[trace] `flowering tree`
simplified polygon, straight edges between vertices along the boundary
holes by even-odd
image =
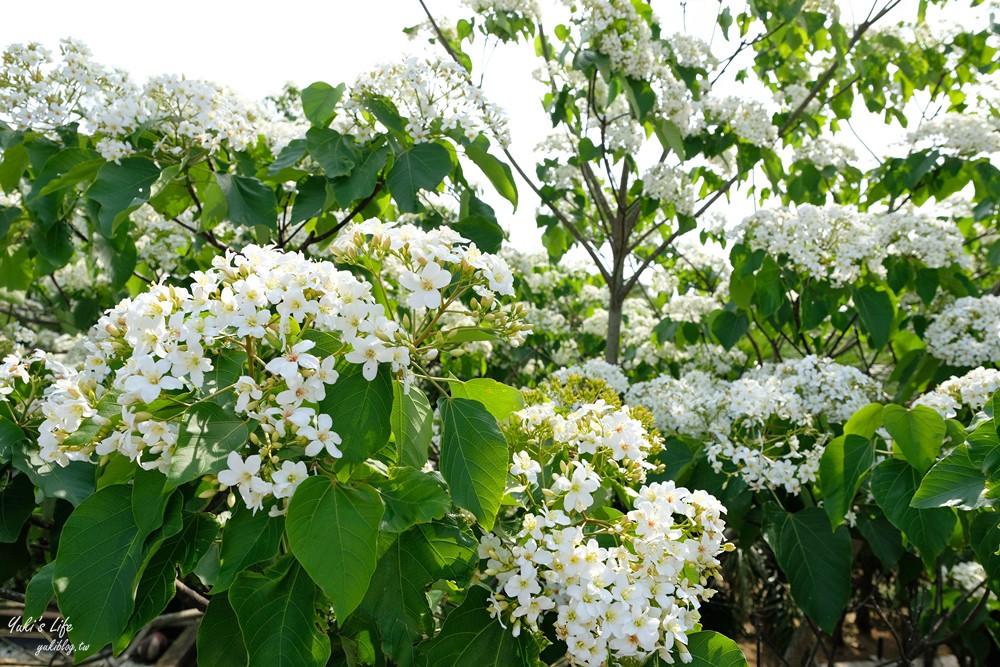
[[[25,582],[25,616],[38,617],[52,598],[70,622],[76,658],[126,650],[169,605],[200,607],[199,660],[217,665],[394,664],[745,664],[733,640],[749,623],[793,665],[821,652],[833,663],[844,627],[881,624],[906,660],[947,646],[985,665],[998,649],[998,445],[993,394],[999,387],[997,208],[996,26],[944,30],[924,17],[935,5],[922,2],[907,24],[886,25],[905,8],[888,0],[857,21],[827,2],[720,4],[713,23],[729,53],[666,26],[644,2],[588,0],[553,24],[530,3],[470,3],[471,16],[453,24],[428,13],[430,35],[443,56],[403,59],[361,76],[350,86],[320,83],[253,105],[214,84],[164,76],[140,83],[91,61],[84,46],[67,40],[56,57],[37,45],[11,45],[0,69],[0,298],[6,318],[0,379],[0,537],[12,546],[4,579]],[[541,147],[533,177],[514,157],[504,115],[470,80],[469,44],[534,42],[553,137]],[[482,186],[516,206],[515,171],[539,199],[546,258],[509,248]],[[866,113],[892,124],[918,120],[900,146],[867,167],[839,136]],[[739,194],[761,206],[738,220],[709,219],[721,198]],[[750,80],[776,99],[755,101],[735,84]],[[587,261],[563,258],[575,244]]]

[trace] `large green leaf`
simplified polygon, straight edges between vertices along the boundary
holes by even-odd
[[[884,346],[888,340],[891,332],[895,314],[895,310],[889,293],[884,290],[867,285],[852,290],[854,300],[860,319],[871,339],[872,346],[878,349]]]
[[[129,157],[121,159],[120,163],[108,162],[101,167],[94,182],[86,191],[86,196],[99,204],[98,218],[102,235],[108,238],[115,237],[119,226],[127,219],[129,213],[148,201],[151,187],[160,176],[160,170],[152,160],[141,157]]]
[[[939,507],[957,507],[963,509],[973,509],[980,505],[986,481],[980,466],[974,465],[970,457],[969,447],[964,443],[960,443],[952,452],[936,463],[926,474],[911,501],[911,506],[920,509]]]
[[[23,611],[24,618],[27,624],[27,619],[39,619],[47,608],[49,603],[54,598],[53,578],[55,565],[53,560],[37,571],[27,585],[25,592],[25,599]]]
[[[198,664],[216,667],[247,667],[248,655],[236,614],[231,605],[227,594],[219,594],[212,597],[199,626],[197,637],[197,650]]]
[[[389,148],[384,145],[376,149],[365,147],[350,174],[333,179],[331,186],[340,206],[346,208],[354,201],[360,200],[372,195],[378,182],[380,173],[385,166],[388,158]]]
[[[273,190],[257,178],[227,174],[216,174],[216,180],[224,195],[227,205],[227,217],[235,224],[248,227],[261,226],[274,229],[277,223],[277,200]]]
[[[465,146],[465,153],[480,169],[500,195],[509,201],[516,209],[518,201],[518,195],[516,186],[510,166],[495,157],[488,152],[489,142],[481,135],[474,141]]]
[[[13,474],[0,493],[0,542],[9,543],[17,539],[25,522],[32,513],[35,507],[34,486],[28,477],[23,474]]]
[[[842,525],[831,532],[831,525],[824,511],[816,507],[810,507],[793,514],[777,511],[768,513],[768,522],[774,524],[765,534],[779,564],[789,581],[793,598],[801,609],[826,631],[832,633],[844,610],[850,597],[852,552],[849,531]]]
[[[494,418],[480,402],[460,398],[441,398],[438,403],[442,424],[440,460],[440,469],[450,488],[451,495],[455,503],[471,511],[486,530],[492,529],[504,491],[509,463],[508,445]]]
[[[419,388],[411,387],[409,393],[405,393],[401,381],[393,384],[393,402],[391,420],[391,429],[397,448],[398,460],[400,464],[418,468],[422,467],[428,458],[428,449],[432,436],[432,409],[426,396]]]
[[[328,178],[333,178],[350,174],[361,157],[356,141],[352,136],[342,134],[330,128],[311,127],[307,132],[306,136],[309,154],[322,167]]]
[[[387,365],[380,364],[375,378],[370,381],[364,378],[362,365],[341,363],[339,377],[335,384],[327,388],[325,398],[319,402],[319,412],[332,416],[334,429],[342,439],[341,449],[346,461],[354,463],[364,461],[386,444],[392,432],[390,422],[393,400],[392,382]]]
[[[846,435],[835,439],[826,445],[820,461],[820,487],[823,493],[824,508],[834,528],[842,524],[846,514],[851,508],[863,476],[874,463],[874,446],[868,439],[857,435]]]
[[[315,82],[302,90],[301,99],[303,112],[312,125],[319,127],[326,127],[335,115],[335,107],[342,97],[345,90],[345,84],[341,83],[335,87],[325,82]]]
[[[435,472],[425,472],[412,468],[407,467],[391,469],[388,479],[376,485],[385,504],[385,513],[382,523],[382,529],[387,532],[402,532],[415,524],[428,522],[443,517],[451,507],[451,502],[446,485],[440,475]]]
[[[708,631],[702,631],[688,636],[688,649],[693,660],[688,664],[692,667],[744,667],[748,665],[746,658],[736,642],[716,632]]]
[[[392,197],[401,212],[411,213],[416,211],[416,194],[420,189],[434,190],[451,170],[451,158],[447,149],[437,143],[419,143],[408,150],[396,155],[394,163],[387,176],[387,184]]]
[[[906,551],[903,542],[901,532],[886,519],[880,508],[875,505],[863,505],[857,513],[857,528],[867,541],[872,551],[888,571],[896,564]]]
[[[324,476],[314,476],[302,482],[296,490],[289,505],[286,529],[290,548],[304,568],[330,599],[338,621],[342,623],[362,601],[376,566],[379,528],[385,508],[378,493],[368,485],[352,488],[336,483]]]
[[[189,408],[178,437],[177,447],[169,465],[167,488],[173,488],[207,474],[216,473],[225,468],[229,453],[237,451],[245,445],[249,436],[248,427],[235,414],[212,402],[200,402]]]
[[[944,549],[949,539],[956,520],[955,512],[949,508],[920,509],[909,506],[920,482],[920,473],[906,462],[895,459],[887,459],[876,466],[872,474],[871,487],[874,497],[890,522],[899,529],[918,550],[925,563],[931,564]]]
[[[454,382],[450,384],[450,389],[454,398],[464,398],[480,402],[499,421],[505,420],[514,412],[524,407],[524,400],[520,391],[514,388],[489,378],[478,378],[464,382]]]
[[[64,615],[73,620],[69,638],[78,648],[75,658],[80,659],[97,651],[117,638],[124,629],[134,605],[134,590],[143,560],[143,545],[146,535],[135,522],[131,499],[131,488],[125,485],[112,485],[97,491],[76,508],[64,525],[59,542],[53,581],[60,609]],[[89,648],[80,651],[81,644],[88,644]]]
[[[413,660],[413,644],[434,631],[434,619],[425,593],[428,586],[439,579],[462,580],[471,570],[476,561],[476,540],[471,534],[451,525],[439,523],[417,525],[399,536],[380,558],[368,592],[358,612],[375,622],[380,633],[383,649],[401,667],[409,666]]]
[[[983,512],[973,519],[969,528],[969,541],[979,561],[985,568],[988,584],[995,594],[1000,595],[1000,542],[1000,513],[994,512]]]
[[[229,599],[238,621],[248,655],[248,667],[324,667],[329,659],[331,650],[329,637],[318,629],[315,622],[318,590],[305,571],[292,556],[288,554],[262,573],[243,572],[233,584],[229,592]]]
[[[925,406],[918,406],[910,410],[897,405],[886,405],[883,411],[883,424],[906,460],[921,473],[925,473],[933,464],[939,452],[947,429],[944,419],[937,413]]]
[[[441,633],[420,647],[421,664],[430,667],[440,665],[467,665],[479,667],[507,667],[532,664],[537,656],[538,647],[534,643],[531,633],[524,632],[515,638],[498,618],[491,616],[487,609],[489,592],[481,587],[472,587],[462,605],[447,616]]]
[[[859,410],[853,414],[844,426],[844,435],[852,434],[871,439],[879,428],[883,426],[883,415],[884,405],[877,403],[872,403]]]
[[[241,505],[237,507],[223,528],[220,555],[220,567],[212,592],[217,593],[228,588],[240,572],[250,565],[273,558],[277,554],[285,521],[280,517],[269,517],[266,512],[260,511],[255,513]]]

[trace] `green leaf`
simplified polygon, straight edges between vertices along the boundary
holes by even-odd
[[[477,165],[499,194],[510,202],[516,210],[518,200],[518,195],[516,186],[510,166],[487,152],[490,143],[484,137],[480,136],[475,140],[465,146],[465,153],[473,163]]]
[[[275,176],[285,169],[292,167],[298,163],[304,156],[307,150],[307,143],[305,139],[294,139],[287,144],[274,159],[268,167],[268,175]]]
[[[311,127],[307,132],[306,136],[309,153],[323,169],[329,179],[350,174],[359,160],[360,156],[356,140],[351,136],[342,134],[330,128]]]
[[[883,411],[883,424],[904,457],[911,465],[922,473],[926,472],[934,462],[941,447],[946,431],[945,421],[939,414],[925,406],[918,406],[909,411],[899,405],[886,405]]]
[[[384,650],[401,667],[406,667],[413,663],[413,643],[434,632],[434,617],[429,606],[426,594],[427,587],[440,579],[461,580],[471,571],[477,559],[477,542],[471,534],[454,526],[441,523],[421,524],[400,535],[380,558],[368,592],[358,612],[377,624]]]
[[[331,122],[335,115],[335,108],[342,97],[345,90],[345,84],[341,83],[335,87],[325,82],[315,82],[302,90],[301,97],[303,112],[313,126],[326,127]]]
[[[736,642],[716,632],[708,631],[703,631],[688,635],[688,649],[692,658],[689,667],[744,667],[748,665],[746,658]]]
[[[451,502],[445,482],[437,472],[425,472],[412,468],[395,468],[390,471],[388,479],[377,485],[385,505],[385,512],[382,522],[382,530],[386,532],[403,532],[415,524],[424,523],[443,517],[451,507]]]
[[[151,160],[140,157],[129,157],[121,159],[120,164],[108,162],[101,167],[94,182],[86,191],[86,196],[99,204],[98,218],[102,235],[108,238],[116,237],[119,226],[127,219],[129,214],[149,200],[151,187],[160,176],[160,169]]]
[[[227,174],[216,174],[216,180],[225,197],[228,219],[235,224],[249,227],[260,226],[276,230],[277,220],[277,200],[273,190],[257,178]]]
[[[37,571],[28,584],[25,591],[25,600],[23,612],[25,623],[29,619],[38,620],[47,608],[49,603],[54,597],[53,579],[56,562],[52,561],[47,564]]]
[[[911,506],[920,509],[939,507],[956,507],[966,510],[976,509],[980,504],[986,481],[980,466],[974,465],[970,457],[969,448],[965,443],[961,443],[950,453],[935,464],[926,474],[911,501]]]
[[[477,245],[482,251],[494,253],[498,252],[506,236],[501,226],[494,220],[474,215],[465,218],[451,226],[454,230]]]
[[[93,464],[82,461],[73,461],[65,467],[49,462],[39,464],[29,461],[25,452],[17,450],[14,456],[14,467],[28,475],[34,485],[40,489],[48,497],[65,499],[74,505],[79,505],[92,494],[96,487],[96,468]]]
[[[429,666],[446,665],[474,665],[478,667],[504,667],[533,664],[538,652],[531,634],[523,631],[517,639],[501,623],[500,619],[492,617],[487,609],[489,592],[481,587],[472,587],[462,605],[447,615],[441,633],[421,646],[421,664]]]
[[[394,382],[393,387],[393,402],[391,420],[391,429],[397,448],[399,464],[421,469],[428,458],[428,449],[432,436],[432,420],[433,412],[427,397],[419,388],[411,387],[409,393],[404,393],[402,382]]]
[[[325,476],[314,476],[302,482],[296,490],[289,505],[286,529],[292,552],[312,578],[330,598],[337,619],[341,624],[362,601],[376,566],[379,528],[384,510],[379,494],[369,486],[351,488],[335,483]]]
[[[9,543],[18,539],[22,527],[35,508],[34,486],[27,475],[14,473],[0,493],[0,542]]]
[[[654,121],[654,130],[664,150],[673,150],[682,162],[687,158],[682,136],[678,127],[671,121],[667,119],[658,119]]]
[[[823,493],[824,508],[834,529],[842,524],[846,513],[850,510],[864,475],[874,463],[874,445],[866,438],[856,435],[846,435],[835,439],[826,445],[820,461],[820,487]]]
[[[514,388],[489,378],[479,378],[463,382],[454,382],[449,385],[454,398],[462,398],[480,402],[498,421],[504,421],[514,412],[524,408],[524,400],[520,391]]]
[[[778,511],[775,516],[784,515],[780,527],[776,526],[773,533],[765,532],[765,536],[774,535],[768,541],[782,570],[789,580],[792,596],[800,608],[828,633],[832,632],[846,607],[851,593],[851,573],[852,553],[850,536],[846,526],[840,526],[831,532],[831,525],[825,513],[819,507],[810,507],[791,515]]]
[[[81,503],[66,521],[61,534],[55,565],[53,580],[60,610],[73,621],[69,639],[78,646],[82,643],[90,644],[88,649],[76,651],[78,660],[98,651],[119,636],[124,629],[134,605],[134,589],[143,561],[142,546],[146,536],[135,523],[132,507],[130,486],[114,485],[99,490]]]
[[[854,434],[864,438],[871,439],[879,428],[881,428],[883,423],[883,411],[884,407],[882,404],[872,403],[859,410],[853,414],[844,426],[844,435]]]
[[[380,364],[375,378],[370,381],[364,378],[362,365],[342,364],[339,369],[340,375],[336,382],[326,389],[326,395],[319,403],[319,413],[333,416],[333,428],[342,439],[341,449],[347,462],[355,463],[364,461],[386,444],[391,434],[390,420],[393,400],[392,382],[387,364]]]
[[[229,599],[238,620],[248,654],[248,667],[324,667],[329,659],[331,650],[329,637],[318,629],[315,622],[318,589],[291,555],[279,560],[261,574],[246,571],[238,577],[229,591]]]
[[[9,193],[19,186],[22,177],[29,163],[29,155],[24,145],[19,143],[5,148],[2,155],[3,159],[0,163],[0,189]]]
[[[397,155],[394,163],[387,176],[387,183],[389,191],[401,212],[406,213],[416,212],[416,194],[420,189],[434,190],[451,170],[451,158],[447,149],[436,143],[420,143]]]
[[[970,524],[969,533],[970,544],[979,561],[985,567],[988,584],[995,594],[1000,595],[1000,554],[997,549],[1000,545],[1000,515],[995,512],[984,512],[975,517]]]
[[[438,402],[442,425],[440,460],[440,471],[449,485],[452,498],[456,503],[472,512],[486,530],[491,530],[498,511],[505,487],[509,462],[508,445],[493,416],[479,402],[460,398],[449,399],[441,398]]]
[[[892,568],[898,562],[905,552],[905,548],[902,542],[902,535],[898,529],[889,522],[879,508],[872,505],[861,507],[857,517],[857,526],[859,531],[868,542],[871,549],[887,570]]]
[[[87,160],[72,167],[62,174],[51,180],[39,191],[38,196],[45,196],[69,187],[74,186],[82,182],[92,180],[107,161],[101,157],[96,159]]]
[[[741,337],[747,333],[749,326],[749,319],[745,313],[736,313],[723,310],[712,320],[711,329],[713,334],[723,346],[727,350],[732,348]]]
[[[389,150],[388,146],[384,145],[376,149],[368,147],[363,148],[361,156],[349,175],[333,179],[331,186],[338,202],[341,206],[346,208],[350,203],[369,197],[374,192],[379,180],[379,176],[387,161]]]
[[[895,314],[895,310],[890,295],[884,290],[866,285],[852,290],[854,301],[861,321],[864,325],[871,339],[872,346],[877,349],[882,348],[889,339]]]
[[[182,424],[174,454],[169,463],[167,488],[174,488],[207,474],[216,473],[225,468],[229,453],[240,450],[247,442],[249,435],[248,427],[233,413],[212,402],[200,402],[188,409],[186,419]]]
[[[954,511],[948,508],[919,509],[909,506],[920,482],[920,472],[901,460],[887,459],[874,468],[870,485],[874,497],[890,522],[900,530],[909,542],[918,549],[925,564],[931,564],[942,552],[947,544],[956,520]]]
[[[220,555],[220,565],[217,577],[212,590],[213,594],[228,589],[239,573],[250,565],[273,558],[277,554],[284,527],[284,519],[280,517],[270,517],[263,511],[254,512],[241,505],[235,509],[223,528]]]
[[[197,636],[197,652],[198,664],[220,667],[246,667],[249,658],[236,614],[230,603],[228,595],[222,594],[213,596],[199,626]]]

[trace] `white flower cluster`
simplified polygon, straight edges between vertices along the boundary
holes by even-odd
[[[967,266],[970,261],[963,248],[964,239],[954,224],[941,221],[916,211],[903,211],[892,213],[863,213],[851,208],[835,205],[820,207],[803,203],[795,209],[781,208],[762,210],[744,219],[734,230],[752,249],[764,249],[773,257],[786,256],[794,268],[816,279],[829,281],[834,287],[854,283],[866,271],[883,278],[887,271],[882,264],[887,255],[913,258],[934,269],[952,265]]]
[[[456,63],[433,58],[410,57],[401,62],[387,64],[359,76],[354,85],[351,96],[342,103],[347,114],[337,117],[335,125],[363,137],[366,127],[369,132],[373,130],[372,121],[365,118],[364,100],[369,97],[383,97],[391,101],[406,123],[405,130],[417,143],[427,141],[438,134],[457,129],[470,139],[484,133],[498,141],[502,147],[510,144],[510,137],[505,113],[499,106],[488,101],[480,88],[472,84],[465,69]]]
[[[614,664],[658,653],[666,661],[691,661],[686,649],[687,634],[698,629],[701,602],[714,594],[708,579],[718,575],[720,553],[733,547],[724,543],[724,507],[710,494],[676,487],[672,482],[647,484],[629,495],[623,512],[608,504],[609,480],[643,480],[646,453],[659,446],[632,409],[609,404],[600,399],[569,408],[582,398],[569,385],[550,385],[528,395],[528,399],[556,395],[556,402],[533,403],[514,414],[507,428],[508,440],[526,448],[514,455],[509,474],[516,486],[509,491],[529,509],[500,530],[482,537],[478,555],[485,562],[481,572],[494,590],[490,612],[512,626],[515,636],[524,630],[539,634],[543,619],[552,618],[557,636],[567,644],[567,660],[574,665]]]
[[[573,365],[560,369],[553,373],[553,377],[563,381],[574,375],[584,378],[602,380],[619,395],[625,393],[629,387],[629,381],[619,366],[608,363],[601,359],[590,359],[579,365]]]
[[[691,662],[686,636],[699,628],[701,601],[710,598],[715,591],[707,586],[709,577],[718,576],[719,556],[726,548],[722,504],[704,491],[691,491],[668,482],[641,486],[631,512],[606,521],[586,517],[582,512],[546,508],[526,515],[512,538],[506,540],[491,532],[481,539],[478,556],[485,561],[484,575],[497,577],[491,612],[511,622],[515,636],[524,628],[537,633],[543,616],[554,616],[555,634],[566,643],[569,664],[599,666],[635,658],[644,659],[655,653],[668,662]],[[570,483],[582,494],[600,484],[600,479],[583,465],[575,466]],[[609,536],[611,546],[601,546],[598,537]]]
[[[686,85],[675,76],[669,64],[671,49],[667,42],[654,38],[652,29],[629,0],[585,0],[580,4],[573,3],[574,18],[580,26],[580,45],[586,44],[609,58],[611,68],[637,80],[648,82],[656,95],[655,114],[675,123],[682,133],[686,133],[692,112],[692,96]],[[689,63],[693,60],[708,63],[710,54],[690,39],[681,41],[674,52],[676,59]],[[607,115],[613,117],[615,113],[609,109]]]
[[[854,149],[849,146],[825,137],[818,137],[802,144],[794,149],[793,160],[798,161],[806,161],[812,163],[821,169],[827,167],[832,166],[839,170],[843,170],[850,164],[857,161],[858,157]]]
[[[60,56],[57,62],[50,50],[37,43],[12,44],[3,52],[0,70],[0,119],[20,129],[53,129],[85,117],[93,110],[105,103],[109,97],[130,89],[126,74],[119,70],[109,70],[93,63],[89,49],[79,41],[64,38],[60,43]]]
[[[524,16],[531,19],[537,19],[541,16],[541,12],[536,0],[464,0],[465,4],[474,12],[484,14],[488,13],[505,14]]]
[[[970,367],[992,364],[1000,360],[1000,297],[988,295],[980,297],[961,297],[941,310],[924,332],[928,351],[934,356],[953,366]]]
[[[855,368],[838,364],[828,359],[810,356],[802,359],[762,365],[734,381],[723,380],[702,372],[686,372],[680,380],[667,375],[633,386],[626,395],[626,403],[648,407],[654,415],[657,428],[664,432],[703,440],[709,460],[718,471],[731,464],[752,489],[781,488],[797,494],[803,486],[815,481],[826,433],[825,423],[844,423],[856,411],[878,397],[878,388],[875,382]]]
[[[769,146],[777,140],[777,127],[772,123],[771,116],[764,104],[753,99],[732,95],[722,97],[709,96],[700,104],[705,119],[697,121],[707,127],[728,125],[733,132],[742,139],[752,144],[763,147]]]
[[[966,561],[957,563],[952,567],[949,573],[949,577],[954,584],[964,592],[971,593],[975,591],[982,591],[984,585],[987,581],[988,575],[984,567],[981,563],[974,561]],[[991,592],[988,597],[992,600],[997,600],[996,594]]]
[[[132,135],[141,128],[162,133],[153,151],[179,152],[194,145],[213,153],[225,143],[236,150],[243,150],[257,141],[259,130],[256,126],[261,121],[264,135],[275,153],[302,128],[277,118],[274,114],[244,102],[233,92],[212,83],[171,75],[155,76],[142,85],[131,82],[124,70],[113,70],[92,62],[90,50],[80,42],[69,39],[60,42],[60,59],[55,59],[50,51],[36,43],[10,45],[4,53],[0,76],[0,118],[24,129],[50,130],[79,120],[85,132],[97,134],[96,149],[105,159],[119,161],[137,151]]]
[[[950,112],[923,122],[918,129],[909,134],[909,139],[912,143],[940,149],[961,156],[972,157],[982,154],[994,154],[1000,152],[1000,118],[983,114]]]
[[[672,203],[677,213],[684,215],[691,215],[694,209],[695,197],[695,187],[687,173],[679,167],[672,167],[662,163],[657,163],[645,172],[642,177],[643,187],[643,195],[659,200],[663,204]]]
[[[924,405],[938,412],[942,417],[953,418],[966,406],[975,413],[989,402],[995,392],[1000,389],[1000,373],[997,369],[978,367],[959,377],[953,376],[915,400],[912,405]]]
[[[373,272],[376,284],[387,293],[396,296],[399,302],[414,311],[410,319],[412,344],[418,357],[430,360],[442,349],[440,340],[436,341],[429,335],[434,333],[442,315],[451,314],[454,326],[449,330],[456,333],[479,328],[492,330],[496,337],[516,346],[524,341],[530,330],[524,323],[525,311],[518,305],[500,304],[497,296],[514,296],[513,273],[502,256],[482,252],[472,243],[447,227],[425,231],[411,224],[370,219],[347,226],[329,248],[337,261],[361,266]],[[384,280],[384,276],[398,275],[398,289]],[[449,331],[440,334],[447,340]],[[469,297],[468,303],[462,300],[463,295]]]
[[[140,126],[152,125],[164,135],[156,149],[179,153],[187,147],[197,146],[214,154],[224,143],[236,150],[242,150],[255,142],[258,136],[252,122],[253,110],[230,91],[212,83],[173,75],[161,75],[152,78],[132,95],[124,95],[112,100],[107,106],[93,110],[89,118],[97,133],[105,136],[97,145],[98,151],[107,159],[116,161],[134,152],[135,148],[129,138]]]
[[[307,451],[318,441],[332,457],[340,456],[335,436],[307,438],[316,423],[322,430],[324,415],[316,416],[315,405],[338,378],[334,366],[341,354],[348,362],[364,365],[364,377],[373,379],[379,363],[390,363],[394,372],[404,372],[409,361],[405,336],[372,297],[372,286],[326,262],[311,262],[302,256],[249,245],[241,254],[215,258],[211,271],[193,273],[191,289],[159,285],[133,299],[126,299],[100,319],[86,345],[90,355],[79,375],[47,392],[39,438],[40,458],[62,464],[117,452],[145,467],[167,471],[178,437],[180,417],[157,419],[154,404],[162,399],[185,408],[219,394],[233,392],[236,412],[259,422],[272,448],[277,451],[294,434],[307,440]],[[210,378],[225,354],[231,355],[238,349],[246,356],[240,372],[247,372],[230,385],[218,386]],[[338,354],[314,356],[315,341],[295,336],[300,329],[331,333],[339,348]],[[248,506],[259,508],[264,497],[263,485],[240,487]],[[91,438],[72,437],[90,418],[99,428]],[[120,415],[98,414],[99,401],[107,394],[109,407],[120,410]]]

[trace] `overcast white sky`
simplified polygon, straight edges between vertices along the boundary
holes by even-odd
[[[5,2],[0,27],[0,48],[12,42],[37,41],[54,48],[62,37],[72,36],[88,43],[99,63],[122,67],[139,79],[166,72],[211,80],[228,86],[254,100],[278,91],[288,80],[303,86],[318,80],[334,83],[353,80],[358,73],[407,53],[419,52],[426,48],[424,41],[411,41],[401,30],[425,20],[418,0],[309,1],[305,0],[175,0],[150,4],[128,0],[46,0],[42,2]],[[500,48],[488,57],[484,87],[489,97],[504,106],[510,114],[514,153],[532,173],[531,150],[550,128],[529,77],[535,63],[528,48]],[[707,40],[719,5],[713,0],[664,0],[654,3],[666,33],[686,30]],[[494,200],[497,212],[518,247],[539,249],[541,245],[533,220],[535,204],[526,187],[519,185],[522,203],[515,216],[504,200]],[[461,15],[464,9],[457,0],[426,0],[436,15]],[[866,13],[872,0],[843,0],[843,18]],[[912,17],[917,0],[909,0],[890,15],[895,20]],[[739,216],[750,204],[734,201],[729,213]],[[683,25],[680,4],[687,4]]]

